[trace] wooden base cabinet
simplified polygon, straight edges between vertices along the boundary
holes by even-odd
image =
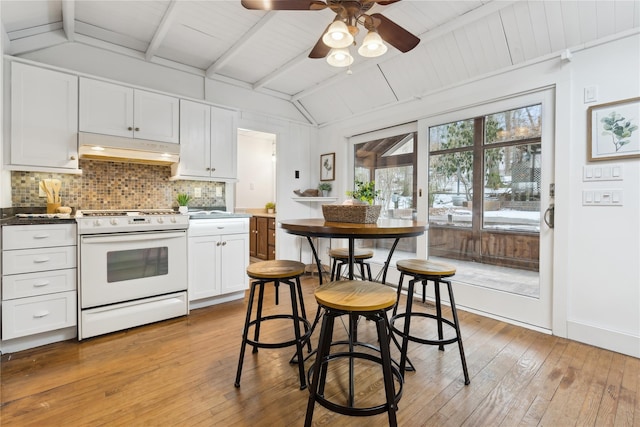
[[[275,225],[275,219],[270,217],[254,216],[250,219],[250,256],[264,260],[271,260],[275,259],[275,238],[276,234]]]
[[[188,280],[189,300],[194,301],[245,290],[248,288],[248,279],[246,275],[246,269],[249,263],[249,221],[247,217],[238,219],[220,220],[192,220],[188,232]]]

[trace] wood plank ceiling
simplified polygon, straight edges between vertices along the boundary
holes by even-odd
[[[503,69],[582,47],[596,41],[637,32],[640,27],[640,0],[515,0],[422,1],[406,0],[386,6],[375,5],[369,13],[379,12],[421,38],[420,45],[404,55],[392,47],[381,58],[365,59],[356,54],[351,76],[342,69],[331,67],[323,60],[306,57],[334,15],[330,10],[265,12],[245,10],[238,0],[193,1],[189,0],[54,0],[44,1],[2,0],[0,7],[5,53],[17,56],[64,43],[83,43],[200,75],[290,101],[311,124],[321,125],[426,95],[436,90]],[[357,42],[359,46],[366,32],[361,29]]]

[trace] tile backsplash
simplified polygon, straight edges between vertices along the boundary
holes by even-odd
[[[176,199],[177,194],[183,192],[193,196],[189,206],[225,206],[225,184],[218,182],[192,181],[169,181],[171,170],[169,166],[161,166],[89,160],[80,160],[80,167],[83,171],[83,175],[15,171],[11,172],[12,200],[13,207],[46,207],[46,199],[39,196],[39,182],[44,179],[52,178],[59,179],[62,183],[60,194],[63,205],[79,209],[152,209],[171,208],[177,206]],[[201,188],[201,197],[194,198],[195,188]]]

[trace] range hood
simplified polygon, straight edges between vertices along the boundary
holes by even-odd
[[[120,162],[137,163],[157,165],[171,165],[177,163],[179,159],[180,145],[176,143],[172,143],[129,138],[90,133],[79,132],[79,154],[80,158],[87,159]]]

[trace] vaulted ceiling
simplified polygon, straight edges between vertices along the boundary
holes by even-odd
[[[331,10],[311,11],[258,11],[245,9],[239,0],[192,1],[188,0],[68,0],[26,1],[2,0],[0,6],[5,53],[18,56],[65,43],[81,43],[135,57],[290,101],[311,124],[319,125],[427,95],[431,92],[504,69],[554,55],[568,54],[571,50],[618,35],[637,32],[640,27],[640,0],[617,0],[539,1],[471,0],[467,1],[403,0],[386,6],[376,5],[368,12],[382,14],[420,38],[420,44],[408,53],[402,53],[392,47],[381,57],[368,59],[355,55],[351,76],[343,69],[331,67],[324,59],[309,59],[308,54],[335,15]],[[359,46],[366,31],[361,30],[356,40]]]

